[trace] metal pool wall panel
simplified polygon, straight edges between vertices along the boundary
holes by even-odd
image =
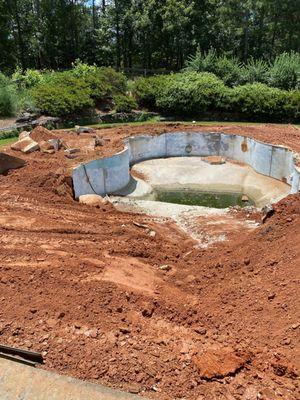
[[[225,157],[248,164],[250,164],[251,160],[252,144],[251,139],[242,136],[226,134],[222,133],[220,139],[220,150],[219,155]]]
[[[166,156],[166,138],[165,134],[157,136],[149,136],[149,135],[133,137],[127,141],[130,155],[130,164],[134,164],[138,162],[150,159],[157,158],[162,158]]]
[[[271,163],[272,155],[272,146],[251,139],[251,161],[249,164],[257,172],[267,176],[270,176]]]
[[[289,184],[291,184],[291,173],[293,169],[293,155],[291,151],[286,148],[280,146],[276,146],[272,145],[272,156],[271,161],[270,176],[279,180],[285,180]]]
[[[73,170],[72,179],[73,177],[73,185],[75,198],[78,198],[82,195],[87,194],[105,194],[104,174],[104,170],[100,167],[102,160],[95,160],[88,163],[80,165]]]
[[[292,179],[292,184],[291,193],[297,193],[300,189],[300,172],[298,168],[294,166],[293,168]]]
[[[129,159],[129,152],[127,148],[121,152],[111,157],[104,159],[105,162],[103,166],[104,172],[105,193],[111,193],[118,190],[122,188],[128,184],[130,180]]]
[[[166,157],[187,156],[201,156],[218,155],[220,146],[220,134],[218,133],[187,132],[178,132],[174,133],[166,133]]]
[[[73,185],[75,198],[79,198],[80,195],[87,194],[95,194],[104,195],[119,189],[127,185],[130,179],[129,164],[129,153],[127,148],[121,152],[111,157],[95,160],[80,165],[73,170]]]

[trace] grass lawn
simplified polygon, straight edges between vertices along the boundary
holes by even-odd
[[[18,140],[18,137],[14,137],[10,138],[6,138],[2,139],[0,137],[0,148],[12,143]]]
[[[262,122],[245,122],[237,121],[239,122],[219,121],[204,121],[188,120],[184,121],[180,120],[168,121],[162,121],[155,117],[146,121],[140,122],[131,122],[109,123],[104,123],[89,125],[90,127],[103,129],[116,127],[121,126],[134,126],[149,125],[172,124],[176,123],[186,125],[213,126],[220,125],[227,126],[238,125],[253,126],[265,124]],[[282,124],[276,123],[278,125],[287,126],[290,124]],[[300,129],[300,125],[298,124],[293,125],[299,129]]]

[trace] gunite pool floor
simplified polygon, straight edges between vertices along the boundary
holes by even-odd
[[[131,170],[131,182],[127,187],[110,198],[116,208],[121,211],[126,212],[144,214],[156,218],[160,222],[172,220],[191,237],[197,241],[199,246],[205,247],[215,242],[226,240],[232,231],[236,232],[254,229],[258,225],[251,217],[251,211],[248,219],[241,221],[232,210],[231,206],[253,206],[259,208],[269,203],[275,203],[289,194],[290,186],[283,182],[257,173],[250,166],[231,161],[227,161],[219,165],[213,165],[207,162],[200,157],[173,157],[169,158],[147,160],[134,165]]]

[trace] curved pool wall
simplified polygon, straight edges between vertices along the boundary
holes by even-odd
[[[142,135],[128,138],[124,142],[124,150],[110,157],[103,158],[80,164],[73,169],[72,175],[75,199],[84,194],[95,194],[103,195],[115,193],[127,186],[130,180],[130,167],[136,163],[150,159],[184,156],[220,156],[235,160],[249,165],[257,172],[285,182],[291,186],[291,194],[300,191],[300,171],[295,165],[293,152],[285,147],[263,143],[257,140],[239,135],[234,135],[222,133],[192,132],[177,132],[175,133],[165,133],[158,136]]]

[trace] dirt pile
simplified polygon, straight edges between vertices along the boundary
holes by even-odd
[[[239,400],[276,399],[295,400],[299,398],[299,337],[300,321],[298,297],[300,252],[300,194],[288,197],[275,206],[275,213],[253,232],[241,231],[228,241],[203,249],[193,248],[194,242],[170,222],[160,223],[150,217],[121,213],[109,208],[97,208],[75,202],[70,195],[59,195],[56,190],[58,182],[65,179],[71,162],[60,152],[49,154],[37,152],[25,156],[27,164],[24,168],[8,172],[7,176],[0,176],[2,194],[0,203],[0,342],[42,352],[45,359],[44,368],[140,394],[148,398],[163,400],[179,399],[204,400],[222,399]],[[100,132],[111,140],[100,150],[107,153],[118,144],[119,138],[129,134],[129,128],[117,128],[114,133]],[[74,140],[74,135],[63,133],[64,138]],[[148,126],[140,129],[149,131],[159,129]]]
[[[52,139],[57,139],[57,137],[55,134],[44,127],[42,126],[38,126],[32,130],[30,134],[31,139],[32,139],[37,142],[46,141],[46,142]]]

